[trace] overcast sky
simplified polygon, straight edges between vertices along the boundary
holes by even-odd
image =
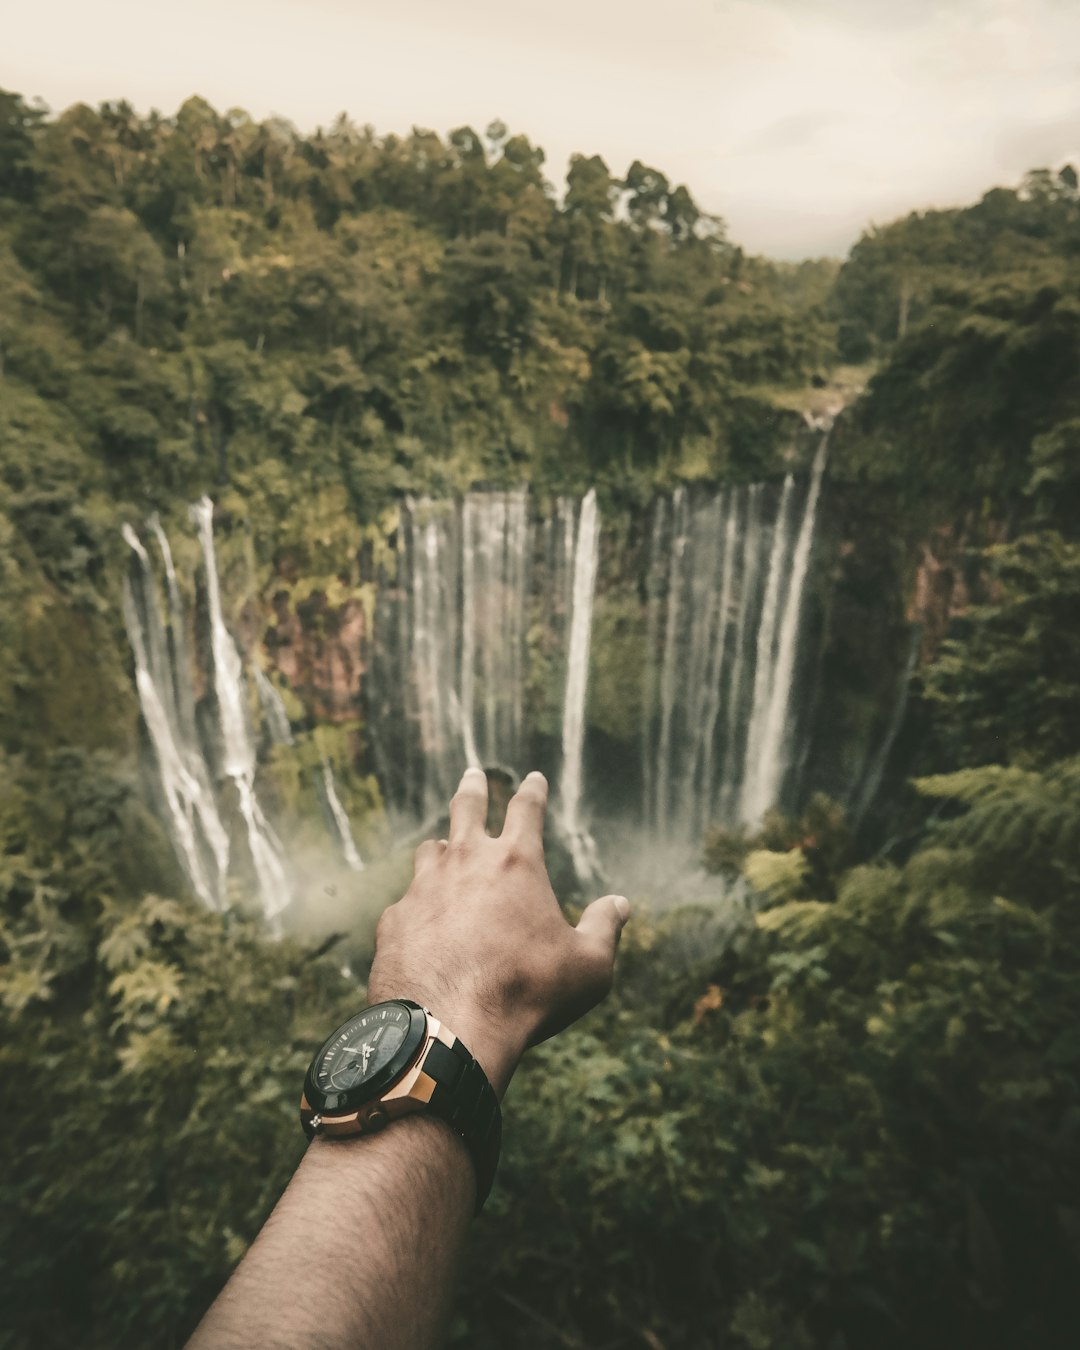
[[[0,84],[53,106],[121,98],[169,113],[196,91],[222,111],[239,105],[256,117],[280,114],[307,132],[343,111],[380,132],[486,126],[496,116],[545,148],[547,174],[560,187],[571,152],[600,153],[617,175],[638,157],[688,185],[701,206],[726,218],[732,239],[752,250],[790,258],[844,253],[865,226],[919,207],[965,203],[996,183],[1015,183],[1028,167],[1080,160],[1080,0],[392,0],[185,0],[176,6],[129,0],[39,0],[5,9]]]

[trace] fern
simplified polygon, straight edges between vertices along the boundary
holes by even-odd
[[[1009,889],[1033,901],[1045,902],[1053,897],[1049,891],[1080,884],[1080,757],[1060,762],[1044,774],[995,765],[917,780],[915,786],[922,795],[966,807],[961,814],[936,826],[933,841],[942,847],[962,852],[970,858],[976,876],[992,889]]]

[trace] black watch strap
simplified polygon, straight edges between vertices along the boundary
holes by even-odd
[[[455,1038],[450,1046],[439,1039],[432,1040],[423,1062],[423,1070],[436,1084],[428,1105],[431,1112],[451,1125],[462,1137],[475,1165],[477,1177],[477,1214],[481,1209],[491,1189],[498,1164],[501,1144],[501,1112],[498,1099],[482,1068],[460,1041]]]

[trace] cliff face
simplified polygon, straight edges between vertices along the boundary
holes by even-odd
[[[299,600],[290,589],[283,587],[274,591],[271,600],[271,617],[261,638],[271,669],[277,671],[303,704],[309,716],[321,722],[343,723],[359,717],[361,688],[364,672],[363,645],[368,626],[364,605],[354,595],[337,601],[324,590],[316,590]]]
[[[983,521],[976,529],[966,523],[948,523],[935,527],[920,541],[914,579],[908,602],[908,619],[919,625],[921,637],[919,656],[920,667],[933,661],[952,624],[964,616],[971,606],[993,599],[993,586],[983,563],[983,552],[989,546],[1006,541],[1009,532],[1003,523]]]
[[[979,560],[981,547],[995,537],[983,522],[959,522],[916,530],[899,510],[895,494],[882,485],[870,488],[841,480],[825,484],[799,640],[791,711],[798,723],[786,808],[794,810],[812,791],[823,790],[861,815],[885,774],[881,800],[903,779],[917,732],[904,712],[911,676],[934,657],[951,624],[988,593]],[[248,652],[261,643],[268,671],[292,692],[310,720],[354,728],[370,715],[371,609],[364,589],[345,586],[339,579],[297,576],[282,563],[258,603],[252,601],[240,618],[241,642]],[[647,617],[641,574],[649,519],[640,509],[624,507],[603,522],[608,541],[596,599],[590,667],[587,761],[591,791],[606,805],[638,809]],[[526,691],[527,721],[532,729],[527,757],[557,773],[558,711],[562,699],[561,629],[555,628],[550,672],[541,660]]]

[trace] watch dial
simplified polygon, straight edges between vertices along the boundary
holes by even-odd
[[[391,1004],[369,1009],[353,1018],[343,1026],[321,1055],[314,1072],[314,1085],[325,1094],[345,1093],[372,1079],[390,1060],[402,1044],[410,1028],[411,1019],[408,1009]]]

